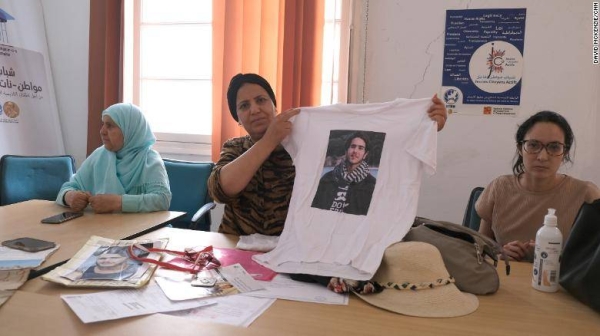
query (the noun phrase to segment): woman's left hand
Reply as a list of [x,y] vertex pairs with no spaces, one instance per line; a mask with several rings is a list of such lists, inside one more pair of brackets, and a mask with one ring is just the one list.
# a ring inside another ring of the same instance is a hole
[[122,196],[113,194],[99,194],[94,196],[89,197],[89,204],[95,213],[105,213],[120,212],[122,208]]
[[529,261],[529,259],[533,254],[533,249],[536,243],[532,240],[527,242],[516,241],[512,241],[504,245],[503,249],[505,253],[511,260],[520,261]]
[[429,108],[427,112],[429,116],[432,120],[436,121],[438,126],[438,131],[441,131],[444,127],[446,122],[447,116],[447,111],[444,104],[441,99],[437,97],[436,93],[432,98],[433,103]]

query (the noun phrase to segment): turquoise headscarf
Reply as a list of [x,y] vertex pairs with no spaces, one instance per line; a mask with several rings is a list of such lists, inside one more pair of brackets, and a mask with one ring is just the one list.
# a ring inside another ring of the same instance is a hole
[[103,146],[95,150],[84,162],[74,177],[75,182],[85,191],[89,191],[93,194],[137,194],[144,184],[164,184],[168,187],[168,178],[159,154],[150,147],[157,141],[140,109],[135,105],[128,103],[118,103],[107,108],[101,116],[109,115],[123,133],[124,141],[123,147],[117,152],[109,151]]

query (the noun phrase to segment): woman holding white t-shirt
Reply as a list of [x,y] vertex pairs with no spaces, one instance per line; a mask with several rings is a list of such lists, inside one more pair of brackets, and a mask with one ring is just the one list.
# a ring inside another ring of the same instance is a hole
[[[249,135],[227,140],[222,148],[221,155],[209,179],[209,193],[214,200],[225,205],[223,220],[219,227],[219,232],[238,235],[246,235],[257,233],[268,235],[280,235],[286,218],[295,176],[295,171],[292,160],[280,143],[292,130],[292,124],[289,119],[301,112],[297,107],[278,114],[275,95],[269,83],[262,77],[256,74],[249,73],[235,75],[231,80],[227,94],[228,105],[232,116]],[[433,103],[428,110],[428,114],[432,120],[437,121],[439,131],[444,127],[447,115],[444,104],[436,95],[432,99]]]

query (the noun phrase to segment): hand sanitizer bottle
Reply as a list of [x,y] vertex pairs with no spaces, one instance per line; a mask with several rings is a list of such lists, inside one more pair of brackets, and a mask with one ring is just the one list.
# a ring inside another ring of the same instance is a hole
[[549,208],[548,213],[544,218],[544,225],[538,231],[536,235],[534,260],[533,265],[533,270],[532,285],[535,289],[546,292],[556,292],[558,289],[558,283],[560,263],[560,256],[562,248],[562,235],[560,231],[557,227],[557,218],[555,214],[555,209]]

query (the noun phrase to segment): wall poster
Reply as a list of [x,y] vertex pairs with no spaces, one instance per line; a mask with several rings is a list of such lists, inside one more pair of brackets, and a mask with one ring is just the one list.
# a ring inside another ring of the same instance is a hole
[[447,10],[442,85],[440,96],[444,101],[449,113],[472,115],[494,115],[517,116],[520,104],[522,83],[526,8],[518,9],[483,9]]
[[0,0],[0,155],[8,154],[27,155],[60,155],[65,153],[50,67],[42,8],[39,0]]

